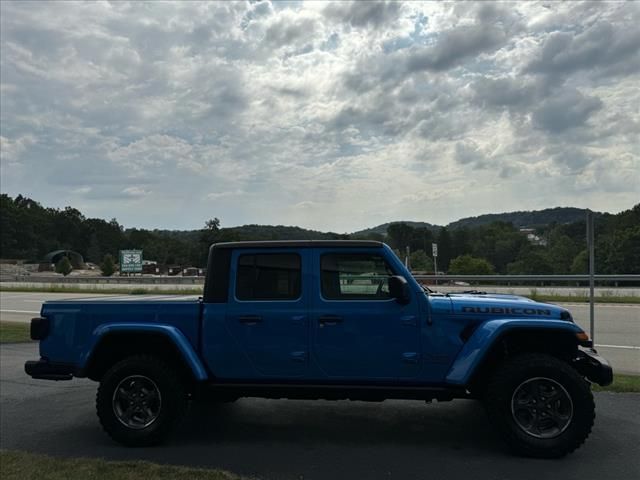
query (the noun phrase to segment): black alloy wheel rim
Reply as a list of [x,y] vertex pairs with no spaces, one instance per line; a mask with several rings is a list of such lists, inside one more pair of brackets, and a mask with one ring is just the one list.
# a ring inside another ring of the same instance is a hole
[[573,417],[573,403],[570,396],[565,388],[555,380],[544,377],[535,377],[524,381],[514,391],[511,402],[511,411],[513,419],[520,429],[533,437],[543,439],[550,439],[559,436],[569,427]]
[[160,413],[162,404],[161,394],[156,384],[150,378],[140,375],[131,375],[120,381],[114,392],[112,401],[113,411],[118,421],[128,428],[137,430],[146,428],[156,421]]

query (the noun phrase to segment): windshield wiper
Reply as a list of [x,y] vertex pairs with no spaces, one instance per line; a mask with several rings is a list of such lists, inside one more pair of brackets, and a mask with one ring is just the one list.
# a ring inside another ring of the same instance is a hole
[[423,290],[427,293],[439,293],[435,291],[430,289],[430,288],[420,283],[419,284]]

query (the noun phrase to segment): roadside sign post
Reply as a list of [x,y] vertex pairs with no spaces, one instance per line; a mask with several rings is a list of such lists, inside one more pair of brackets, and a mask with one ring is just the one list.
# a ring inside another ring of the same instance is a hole
[[590,325],[590,337],[595,347],[595,329],[594,306],[594,275],[595,267],[594,244],[594,220],[592,211],[588,209],[586,218],[587,242],[589,258],[589,303]]
[[142,273],[143,257],[143,250],[121,250],[119,257],[120,269],[120,273]]
[[436,277],[435,281],[435,285],[439,284],[438,283],[437,277],[438,273],[437,265],[438,247],[437,243],[432,243],[432,254],[434,261],[434,268]]

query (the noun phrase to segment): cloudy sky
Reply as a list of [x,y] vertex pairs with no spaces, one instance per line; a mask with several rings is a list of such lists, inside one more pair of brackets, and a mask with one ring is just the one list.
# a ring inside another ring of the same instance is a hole
[[572,205],[617,213],[640,200],[640,2],[401,3],[241,2],[201,3],[1,2],[1,192],[28,195],[48,206],[74,205],[90,217],[115,218],[127,226],[189,229],[201,227],[206,219],[217,215],[225,226],[249,223],[286,224],[343,232],[402,218],[444,224],[457,218],[485,213]]

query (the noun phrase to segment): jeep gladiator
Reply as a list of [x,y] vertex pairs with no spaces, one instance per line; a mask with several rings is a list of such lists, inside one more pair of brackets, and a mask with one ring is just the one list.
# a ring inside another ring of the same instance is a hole
[[40,341],[40,359],[25,363],[26,373],[35,379],[66,380],[83,376],[98,382],[97,413],[104,430],[115,440],[129,446],[155,445],[165,439],[195,397],[229,402],[241,397],[369,400],[400,399],[439,400],[466,398],[482,400],[492,423],[516,453],[540,457],[560,457],[578,448],[589,435],[596,414],[590,384],[608,385],[612,380],[612,367],[593,350],[591,342],[566,309],[517,296],[481,293],[441,294],[420,285],[386,244],[372,241],[276,241],[217,243],[210,247],[203,297],[191,300],[110,300],[106,299],[49,301],[43,304],[40,317],[31,321],[31,337]]

